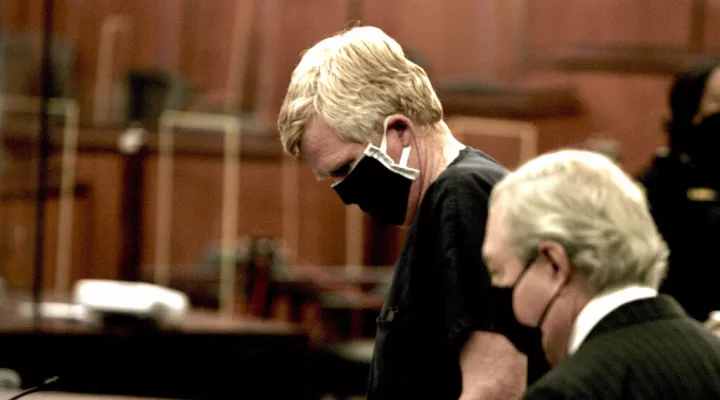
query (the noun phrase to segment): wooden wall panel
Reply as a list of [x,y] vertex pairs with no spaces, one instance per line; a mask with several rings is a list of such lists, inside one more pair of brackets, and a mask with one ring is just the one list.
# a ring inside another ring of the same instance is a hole
[[[113,178],[112,171],[104,164],[84,155],[78,162],[78,182],[81,183],[73,203],[73,214],[69,278],[73,280],[92,277],[115,277],[117,253],[113,253],[113,229],[117,224],[107,212],[112,213],[113,197],[117,197],[107,185]],[[36,253],[35,249],[36,199],[34,191],[37,181],[37,163],[34,159],[34,152],[26,149],[13,148],[4,153],[2,169],[2,196],[0,203],[0,276],[5,276],[14,288],[29,289],[32,285],[33,271]],[[51,189],[46,200],[43,251],[44,288],[53,289],[54,285],[58,245],[59,203],[57,188],[59,180],[59,156],[54,156],[50,161],[50,175]],[[96,187],[91,188],[82,184],[93,174],[99,178]]]
[[398,0],[391,2],[379,0],[364,0],[361,21],[363,25],[371,25],[379,27],[401,44],[406,52],[419,56],[431,76],[438,79],[456,76],[479,76],[488,75],[488,71],[485,67],[488,57],[484,46],[492,46],[492,40],[483,36],[485,31],[482,18],[488,10],[485,3],[472,0],[440,1],[426,1],[420,8],[414,0]]
[[[0,233],[0,275],[15,289],[30,289],[33,284],[33,271],[36,253],[34,249],[36,209],[34,204],[26,199],[5,199],[0,204],[0,219],[2,226]],[[83,278],[100,277],[92,267],[89,259],[92,255],[92,249],[88,247],[93,222],[90,210],[90,198],[81,195],[74,203],[73,233],[71,247],[70,283]],[[43,288],[53,290],[56,275],[57,235],[59,212],[59,201],[57,197],[50,197],[46,203],[45,214],[46,221],[45,228],[46,234],[43,239]]]
[[406,24],[405,19],[400,17],[405,9],[403,0],[388,2],[380,0],[351,0],[354,1],[360,1],[360,6],[355,10],[360,10],[350,17],[354,20],[359,20],[362,25],[376,26],[383,30],[390,36],[396,38],[404,48],[406,44],[401,37],[403,31],[402,27]]
[[[172,264],[186,264],[198,259],[203,250],[211,244],[216,244],[220,237],[220,218],[222,193],[220,189],[222,161],[211,159],[193,159],[189,163],[186,158],[175,157],[172,180],[173,189],[172,204],[162,205],[163,208],[170,207],[172,211],[170,255],[169,259]],[[143,264],[153,264],[155,256],[155,236],[157,212],[157,159],[153,157],[146,162],[143,214],[144,238],[142,248]]]
[[688,44],[690,37],[690,19],[693,0],[684,0],[655,2],[632,0],[605,0],[586,2],[579,2],[571,0],[528,0],[531,5],[531,14],[530,37],[535,48],[543,48],[567,45],[632,45],[682,48]]
[[[130,31],[118,35],[114,65],[116,83],[127,68],[176,68],[186,76],[195,91],[212,100],[227,95],[232,52],[238,42],[247,47],[254,29],[258,31],[256,65],[258,72],[257,109],[261,120],[272,127],[293,69],[299,60],[301,52],[316,42],[347,27],[349,18],[359,18],[363,24],[380,26],[410,52],[418,55],[435,81],[459,76],[506,81],[516,79],[525,51],[543,52],[566,46],[653,46],[684,49],[690,42],[692,1],[654,2],[643,0],[602,0],[584,3],[571,0],[428,0],[419,5],[417,0],[203,0],[56,0],[55,31],[77,41],[76,72],[82,119],[88,123],[92,117],[99,32],[108,15],[125,15],[132,24]],[[566,118],[534,118],[541,133],[540,150],[548,150],[576,144],[591,136],[615,138],[623,147],[626,168],[634,173],[649,161],[655,148],[664,142],[660,124],[667,96],[669,76],[555,70],[551,73],[534,72],[526,79],[568,79],[576,85],[586,109],[583,115]],[[174,224],[172,262],[184,265],[197,259],[208,244],[219,239],[222,165],[220,158],[178,157],[176,167],[177,197],[173,205]],[[119,248],[119,212],[121,160],[116,154],[84,154],[79,161],[78,180],[92,184],[84,209],[90,215],[88,233],[83,240],[87,249],[88,275],[115,278]],[[344,256],[344,206],[326,183],[317,183],[303,164],[298,175],[301,214],[299,256],[317,264],[341,264]],[[241,234],[281,235],[280,163],[255,160],[243,163],[240,220]],[[42,0],[1,0],[0,23],[5,29],[39,29]],[[153,261],[155,163],[148,163],[145,201],[144,264]],[[709,0],[704,47],[720,53],[720,0]],[[514,155],[493,144],[486,145],[497,158],[511,161]],[[29,209],[16,209],[12,214],[29,219]]]
[[704,39],[705,49],[706,49],[720,55],[720,0],[708,0],[707,2],[708,6],[704,29],[705,29],[705,34]]
[[[623,155],[623,166],[629,173],[636,173],[648,164],[657,148],[666,144],[661,122],[666,112],[667,97],[671,76],[661,75],[615,74],[596,72],[577,72],[570,74],[564,74],[563,77],[573,83],[577,88],[584,110],[583,114],[572,118],[540,118],[531,120],[538,125],[540,152],[571,146],[577,146],[588,138],[604,138],[614,140],[620,145]],[[557,78],[556,74],[538,74],[533,75],[535,80]]]
[[[178,268],[189,268],[209,246],[219,245],[221,233],[222,189],[222,159],[178,156],[174,160],[171,251],[171,263]],[[302,166],[298,173],[298,183],[302,189],[300,195],[299,247],[297,251],[300,259],[320,265],[335,265],[344,263],[344,240],[337,238],[344,238],[344,206],[332,189],[325,183],[317,182],[308,167]],[[242,162],[238,230],[240,236],[269,236],[282,239],[282,165],[276,161],[257,161],[247,160]],[[151,157],[146,165],[145,199],[143,213],[144,235],[142,259],[146,274],[154,261],[155,250],[157,163],[155,157]]]
[[398,7],[398,14],[393,22],[399,26],[396,38],[406,50],[420,55],[424,60],[433,77],[442,76],[448,63],[444,59],[447,53],[443,49],[443,45],[451,45],[445,41],[445,21],[443,17],[443,4],[436,2],[429,2],[423,7],[414,6],[407,1],[402,1]]
[[25,10],[26,14],[24,18],[25,25],[24,28],[39,29],[42,27],[43,19],[44,7],[43,0],[26,0]]
[[2,275],[12,287],[32,288],[34,245],[34,238],[35,232],[34,225],[35,215],[33,203],[21,201],[4,201],[1,208],[2,234],[2,264],[0,268]]
[[[115,35],[115,43],[112,63],[113,67],[113,78],[115,91],[122,82],[125,71],[130,68],[150,68],[159,65],[158,60],[164,60],[173,48],[173,43],[177,41],[171,32],[160,32],[158,28],[165,27],[157,22],[162,20],[163,6],[157,1],[128,0],[121,2],[109,0],[88,0],[80,2],[76,1],[62,0],[54,3],[53,30],[55,34],[62,35],[75,43],[75,72],[76,96],[81,106],[81,122],[89,125],[92,121],[100,39],[104,23],[110,18],[123,18],[128,22],[127,29],[118,31]],[[41,2],[34,0],[28,11],[29,17],[23,29],[38,30],[42,21]]]
[[479,30],[478,35],[480,42],[477,53],[481,56],[481,65],[485,76],[503,81],[512,81],[520,78],[524,68],[524,55],[529,38],[527,36],[529,12],[528,0],[494,0],[494,1],[475,2],[482,7],[476,22]]
[[[222,159],[183,157],[177,157],[174,162],[172,215],[171,260],[172,264],[187,264],[196,261],[207,247],[219,245],[221,235],[223,166]],[[241,179],[238,229],[239,235],[267,235],[275,237],[280,235],[281,208],[280,187],[271,183],[280,181],[280,168],[273,163],[255,162],[243,162],[241,168]],[[157,163],[154,156],[146,164],[145,201],[143,217],[145,236],[143,248],[143,264],[150,264],[154,262],[155,250],[154,246],[156,221]]]
[[89,268],[92,277],[111,279],[117,278],[119,273],[118,268],[120,245],[120,223],[121,175],[121,161],[119,157],[107,154],[83,154],[77,160],[77,181],[88,185],[90,189],[89,198],[90,203],[85,211],[91,215],[91,224],[84,245],[89,251]]
[[343,265],[345,261],[345,206],[327,181],[317,181],[315,176],[307,166],[303,165],[299,170],[300,200],[300,224],[299,258],[308,262],[320,265]]
[[277,113],[284,97],[292,72],[299,61],[302,51],[324,38],[346,28],[349,11],[349,0],[268,0],[262,2],[259,12],[259,20],[262,44],[258,60],[261,72],[258,84],[258,111],[260,119],[270,126],[274,126],[277,118]]
[[[73,225],[71,282],[83,278],[117,279],[121,236],[120,212],[122,160],[118,154],[82,154],[78,160],[78,182],[90,189],[83,196],[76,198]],[[180,156],[175,159],[172,235],[171,239],[171,262],[175,273],[188,272],[208,247],[218,245],[221,233],[222,181],[223,162],[221,158]],[[345,206],[326,182],[317,182],[308,167],[302,166],[298,171],[298,184],[303,188],[300,192],[299,248],[295,250],[300,261],[321,265],[343,265],[345,255]],[[241,166],[241,193],[239,201],[239,236],[269,236],[282,241],[282,193],[281,182],[282,166],[278,161],[244,160]],[[4,200],[0,205],[0,274],[14,287],[28,289],[32,283],[34,225],[34,205],[31,198]],[[151,275],[154,258],[157,170],[156,158],[152,155],[146,164],[143,209],[143,223],[141,265],[144,275]],[[53,288],[57,242],[58,200],[49,199],[47,206],[44,271],[46,288]]]
[[[80,279],[103,277],[103,273],[93,266],[90,262],[93,249],[87,246],[88,240],[93,227],[92,215],[90,210],[91,197],[83,195],[75,198],[73,205],[73,221],[70,254],[70,264],[67,269],[68,274],[69,290],[74,282]],[[46,234],[44,238],[44,287],[54,290],[57,277],[57,262],[59,217],[60,203],[58,198],[49,200],[46,209]]]
[[[186,75],[194,89],[210,97],[211,101],[221,102],[223,93],[228,83],[228,77],[231,69],[237,69],[242,67],[242,61],[237,65],[231,65],[231,56],[234,51],[239,51],[234,47],[248,47],[251,39],[251,35],[255,24],[254,4],[257,0],[219,0],[210,2],[185,1],[183,17],[182,37],[178,44],[182,46],[180,50],[182,60],[181,71]],[[247,49],[241,49],[241,53],[246,54]]]
[[20,29],[25,26],[27,12],[25,10],[29,3],[25,0],[5,0],[0,2],[0,28],[10,31],[14,31]]
[[[529,49],[534,55],[560,48],[589,46],[620,47],[653,47],[669,49],[690,50],[692,10],[694,1],[690,0],[656,3],[631,0],[606,0],[581,4],[576,2],[561,0],[532,0],[530,14],[530,38]],[[601,71],[578,71],[568,72],[556,71],[555,75],[568,79],[576,85],[584,105],[589,123],[573,136],[567,133],[562,140],[544,135],[541,139],[541,148],[548,149],[577,144],[589,137],[601,137],[615,140],[620,144],[623,156],[623,166],[631,173],[637,172],[649,163],[657,147],[666,144],[660,121],[666,111],[667,97],[671,76],[664,74],[647,75],[626,73],[605,73]],[[555,128],[568,132],[568,126],[554,124]],[[540,76],[544,73],[533,73]]]
[[[111,18],[123,18],[128,22],[127,29],[116,32],[113,59],[113,79],[116,92],[122,84],[125,72],[129,69],[161,69],[180,73],[186,77],[194,91],[211,94],[225,91],[231,66],[230,56],[235,45],[246,46],[250,39],[250,29],[245,27],[253,27],[253,15],[245,13],[256,0],[221,0],[209,2],[200,2],[185,0],[89,0],[81,1],[59,0],[54,2],[53,31],[74,41],[76,48],[76,67],[77,95],[82,107],[81,117],[84,124],[90,124],[92,120],[100,38],[103,24]],[[31,0],[27,2],[9,0],[1,7],[4,15],[1,23],[9,28],[38,31],[42,25],[42,0]],[[121,112],[120,105],[116,105],[115,112]],[[233,40],[239,34],[239,40]]]

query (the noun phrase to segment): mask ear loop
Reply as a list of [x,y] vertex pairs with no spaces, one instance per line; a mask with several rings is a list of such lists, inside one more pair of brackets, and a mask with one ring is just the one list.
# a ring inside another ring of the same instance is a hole
[[408,162],[410,153],[412,146],[408,146],[403,148],[401,155],[401,157],[398,164],[399,166],[406,167]]
[[386,117],[383,123],[384,130],[382,140],[380,146],[380,150],[384,153],[386,153],[387,147],[387,134],[388,124],[390,117]]

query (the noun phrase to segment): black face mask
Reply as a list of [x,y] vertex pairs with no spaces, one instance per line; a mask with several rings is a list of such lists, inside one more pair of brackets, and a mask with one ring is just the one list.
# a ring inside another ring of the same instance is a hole
[[542,333],[539,327],[531,327],[523,324],[518,321],[514,314],[512,303],[514,287],[497,287],[493,286],[492,288],[494,307],[496,314],[496,321],[499,326],[498,331],[506,336],[518,351],[528,356],[543,353],[542,344]]
[[515,289],[537,258],[533,257],[526,265],[512,286],[506,287],[493,287],[495,297],[497,304],[498,316],[507,330],[506,335],[508,338],[519,351],[529,356],[543,354],[542,345],[542,334],[541,327],[549,311],[562,290],[562,286],[555,292],[545,307],[537,323],[533,326],[526,325],[521,323],[516,319],[513,307],[513,299]]
[[398,225],[402,224],[406,218],[407,208],[411,185],[419,174],[418,170],[406,167],[411,147],[404,147],[400,162],[396,164],[385,152],[386,144],[386,133],[384,133],[382,143],[380,148],[370,144],[359,161],[355,164],[347,176],[332,186],[346,205],[356,204],[364,211],[381,222]]

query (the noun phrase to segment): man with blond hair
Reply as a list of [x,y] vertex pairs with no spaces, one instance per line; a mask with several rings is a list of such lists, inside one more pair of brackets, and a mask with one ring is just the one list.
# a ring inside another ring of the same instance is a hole
[[[483,239],[488,197],[493,186],[507,171],[490,157],[459,142],[444,123],[442,107],[424,70],[406,58],[400,45],[379,29],[371,27],[358,27],[321,41],[307,51],[294,71],[278,120],[281,139],[287,153],[302,156],[319,179],[330,180],[334,189],[346,204],[355,204],[379,221],[408,227],[406,241],[395,267],[393,282],[379,318],[367,399],[512,399],[521,396],[529,376],[530,381],[544,371],[545,363],[535,331],[522,329],[511,317],[509,298],[497,296],[490,283],[486,267],[482,264],[480,243]],[[514,348],[531,354],[529,374],[526,358]]]
[[566,150],[541,156],[529,162],[499,182],[491,192],[489,217],[483,251],[494,284],[510,291],[517,320],[523,324],[541,328],[543,347],[553,369],[529,388],[526,399],[673,399],[720,398],[720,340],[689,316],[672,297],[658,294],[657,289],[665,275],[668,250],[652,219],[643,191],[608,158],[591,152]]

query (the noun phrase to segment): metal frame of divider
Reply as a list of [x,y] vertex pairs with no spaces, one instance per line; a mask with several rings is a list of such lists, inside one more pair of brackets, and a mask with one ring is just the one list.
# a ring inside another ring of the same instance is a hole
[[170,276],[170,265],[172,210],[174,128],[184,128],[222,131],[224,135],[224,154],[223,193],[221,223],[221,234],[220,311],[223,315],[232,316],[235,311],[235,284],[236,278],[234,245],[237,239],[239,217],[240,157],[241,142],[240,137],[242,126],[240,118],[230,115],[187,112],[170,110],[163,112],[160,119],[158,139],[157,213],[154,282],[161,285],[168,285]]

